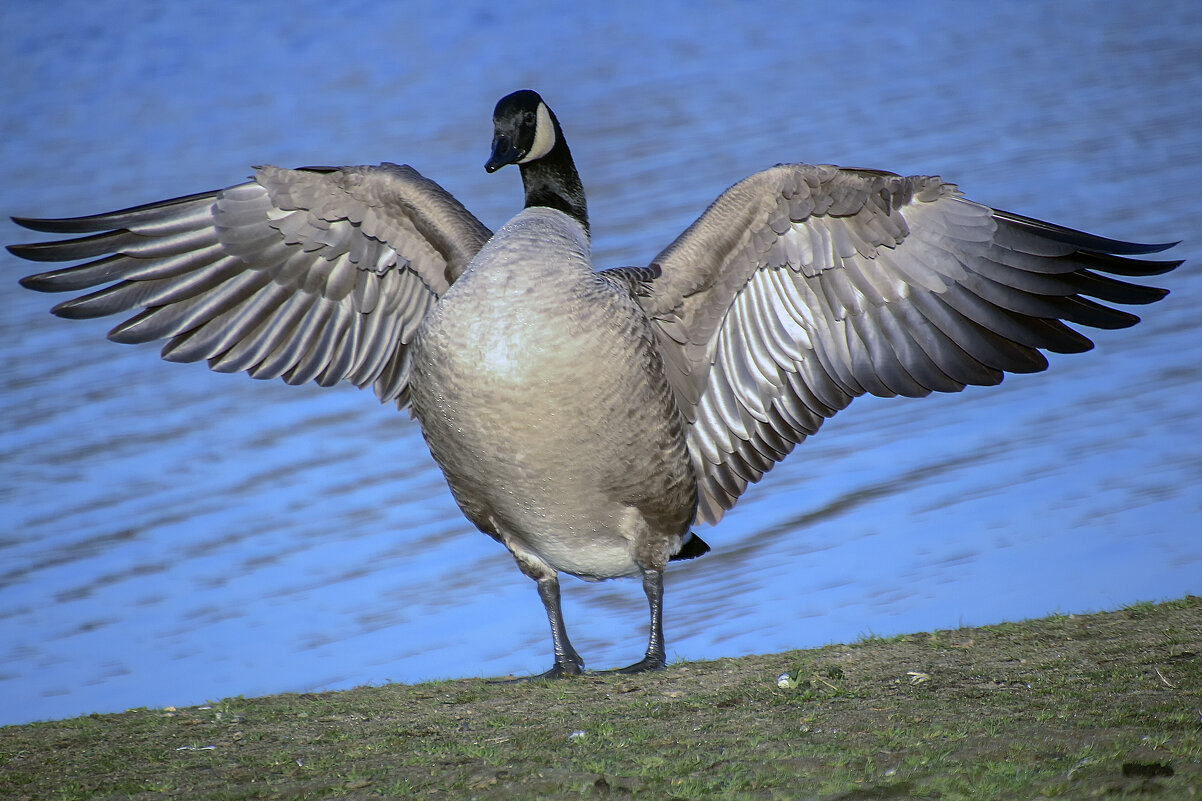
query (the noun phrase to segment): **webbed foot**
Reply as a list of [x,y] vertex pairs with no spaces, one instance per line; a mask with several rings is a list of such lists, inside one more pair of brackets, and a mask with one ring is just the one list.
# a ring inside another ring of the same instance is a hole
[[628,675],[646,672],[662,670],[666,669],[666,660],[661,656],[656,656],[648,655],[638,662],[625,667],[603,671],[599,671],[603,675]]
[[518,683],[543,679],[551,680],[584,674],[583,662],[568,661],[570,662],[556,662],[552,668],[540,674],[507,679],[490,680],[490,683],[502,684],[509,683]]

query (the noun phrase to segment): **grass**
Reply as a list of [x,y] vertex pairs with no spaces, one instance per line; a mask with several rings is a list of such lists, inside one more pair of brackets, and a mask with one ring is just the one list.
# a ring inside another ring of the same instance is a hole
[[660,674],[498,684],[469,680],[224,701],[187,709],[143,710],[0,728],[0,797],[18,799],[289,799],[411,797],[443,798],[878,799],[1099,798],[1156,795],[1167,798],[1202,796],[1202,598],[1191,597],[1163,604],[1137,604],[1118,611],[864,641],[808,651],[674,665]]

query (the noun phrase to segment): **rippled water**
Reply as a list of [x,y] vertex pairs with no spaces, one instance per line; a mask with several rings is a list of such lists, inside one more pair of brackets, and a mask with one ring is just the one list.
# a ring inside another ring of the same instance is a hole
[[[669,571],[666,625],[670,657],[706,658],[1059,612],[1085,611],[1202,591],[1202,434],[1196,401],[1202,389],[1197,187],[1202,184],[1202,54],[1197,3],[845,4],[833,9],[791,4],[606,4],[606,10],[548,15],[539,3],[396,4],[258,3],[225,8],[85,2],[0,10],[0,53],[8,80],[0,89],[0,212],[40,216],[92,213],[236,182],[255,164],[408,162],[447,187],[494,228],[520,207],[518,173],[484,174],[493,102],[514,87],[538,87],[562,117],[589,192],[598,262],[645,263],[731,182],[778,161],[814,161],[946,175],[982,202],[1112,236],[1145,241],[1188,240],[1174,254],[1192,262],[1158,282],[1174,291],[1133,330],[1101,333],[1090,355],[1054,358],[1050,373],[1008,379],[1004,386],[915,401],[860,399],[765,479],[719,527],[702,531],[715,552]],[[159,362],[154,348],[116,346],[102,337],[112,321],[64,322],[45,313],[54,300],[15,287],[31,266],[5,256],[0,323],[0,520],[0,723],[281,691],[544,670],[551,657],[538,597],[504,551],[463,521],[409,419],[353,389],[296,388]],[[566,612],[576,646],[594,668],[629,663],[645,646],[645,605],[637,582],[590,585],[566,579]],[[3,222],[3,242],[38,238]]]

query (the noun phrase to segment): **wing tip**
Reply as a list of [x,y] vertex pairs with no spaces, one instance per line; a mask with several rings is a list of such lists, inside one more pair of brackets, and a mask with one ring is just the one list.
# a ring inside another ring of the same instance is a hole
[[51,276],[54,272],[45,272],[23,277],[18,280],[19,285],[30,290],[42,292],[48,292],[53,291]]
[[1180,244],[1181,240],[1163,243],[1140,243],[1104,237],[1000,209],[993,209],[994,216],[1019,227],[1035,233],[1048,239],[1077,248],[1083,252],[1121,256],[1136,256],[1163,252]]
[[[84,218],[65,218],[61,219],[51,218],[36,218],[12,216],[11,221],[24,229],[45,233],[72,233],[63,227],[65,223],[72,223]],[[22,245],[11,245],[6,248],[18,256],[16,249],[26,247]]]

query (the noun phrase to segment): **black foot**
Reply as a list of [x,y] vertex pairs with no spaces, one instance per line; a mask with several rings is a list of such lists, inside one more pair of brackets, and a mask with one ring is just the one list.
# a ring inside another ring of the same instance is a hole
[[508,679],[493,680],[489,682],[498,684],[517,683],[543,679],[557,679],[584,674],[583,664],[570,663],[557,663],[549,670],[541,674]]
[[578,663],[573,662],[561,663],[557,662],[552,668],[540,675],[532,678],[556,679],[570,676],[581,675],[584,671],[582,662]]
[[648,656],[638,662],[628,666],[621,668],[604,671],[600,672],[609,675],[621,674],[622,675],[628,675],[652,671],[665,670],[666,664],[664,657],[656,657]]

